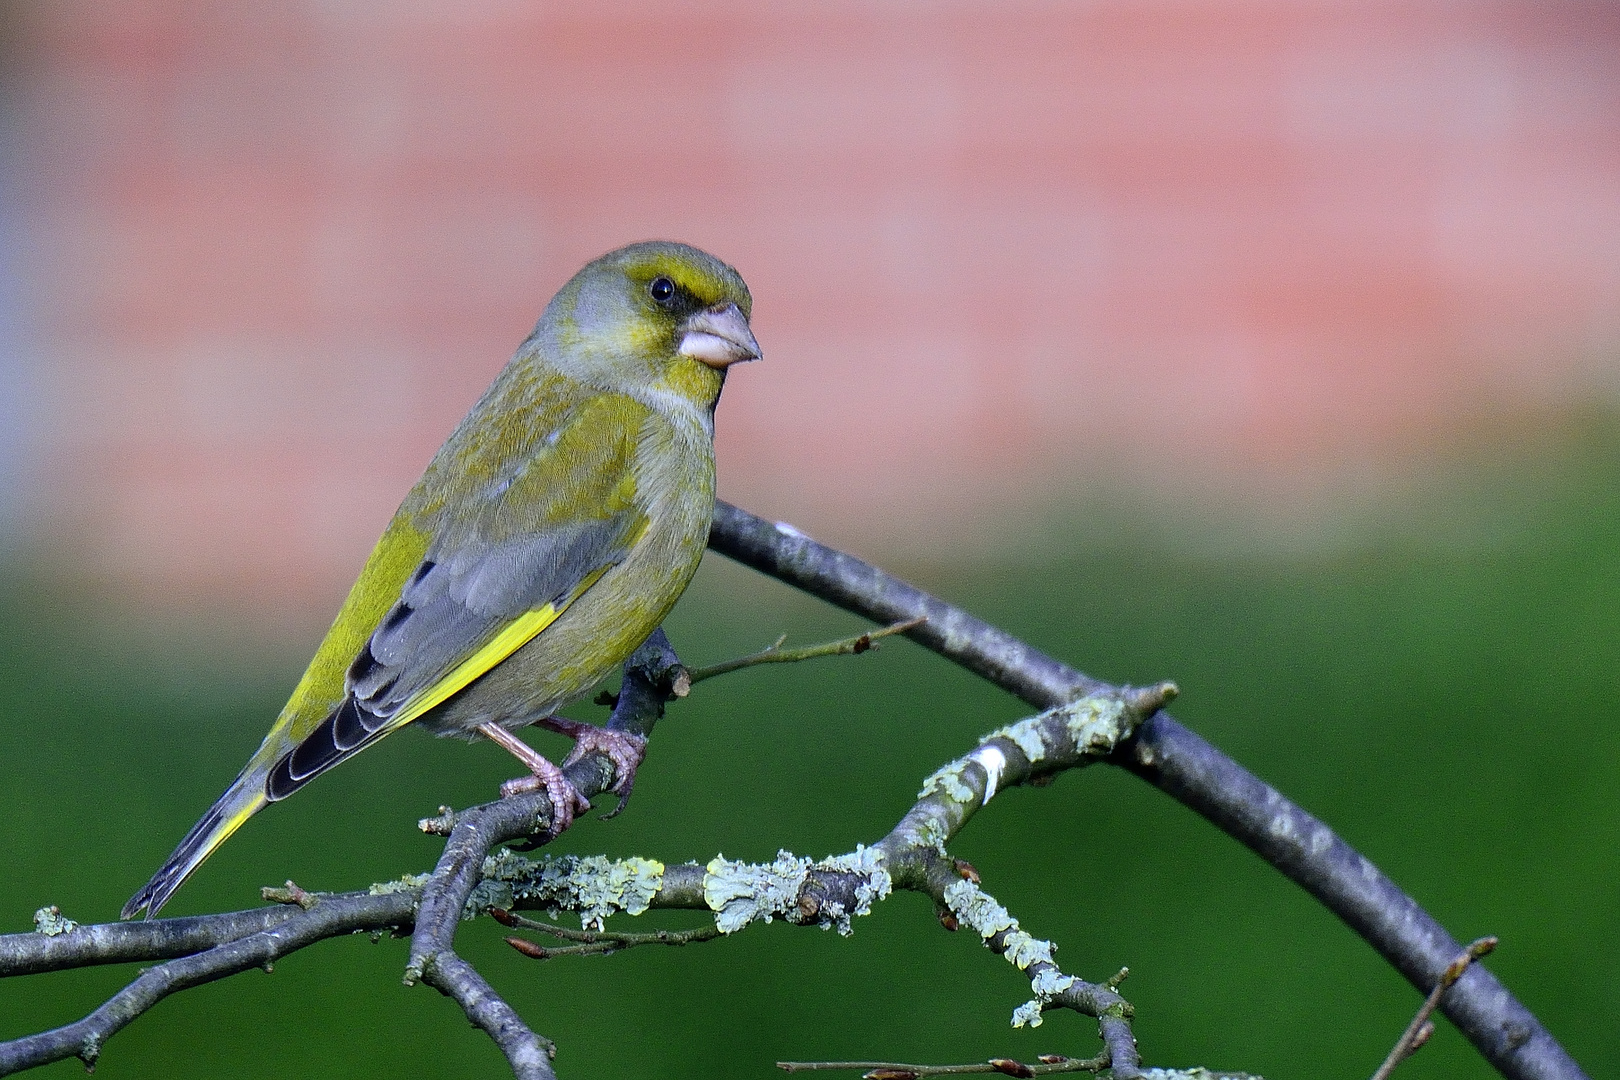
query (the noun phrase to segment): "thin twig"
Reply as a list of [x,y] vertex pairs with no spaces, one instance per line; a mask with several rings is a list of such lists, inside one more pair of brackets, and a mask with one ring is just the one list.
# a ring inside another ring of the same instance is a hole
[[785,650],[781,648],[787,637],[784,633],[771,645],[760,651],[703,668],[688,669],[690,683],[694,685],[707,679],[756,665],[771,663],[789,663],[827,656],[856,655],[878,648],[876,643],[879,639],[912,630],[928,620],[926,616],[919,616],[851,637],[805,647]]
[[504,940],[523,955],[541,960],[568,955],[605,955],[639,945],[656,945],[679,946],[712,940],[722,935],[717,926],[712,925],[677,931],[667,930],[640,932],[576,930],[532,919],[506,910],[492,909],[489,914],[498,922],[507,927],[530,929],[576,944],[557,947],[545,947],[523,938],[509,937]]
[[1426,1043],[1433,1030],[1431,1016],[1445,994],[1462,976],[1473,962],[1491,953],[1499,942],[1495,936],[1487,936],[1474,941],[1448,965],[1406,1029],[1382,1064],[1373,1075],[1372,1080],[1386,1080],[1398,1065]]
[[955,1065],[924,1065],[888,1062],[831,1061],[823,1062],[777,1062],[776,1067],[787,1072],[816,1071],[864,1071],[863,1080],[915,1080],[931,1076],[996,1073],[1018,1077],[1031,1077],[1070,1072],[1097,1072],[1109,1066],[1106,1055],[1085,1059],[1068,1058],[1061,1055],[1041,1055],[1038,1064],[1028,1064],[1011,1059],[997,1058],[986,1062]]

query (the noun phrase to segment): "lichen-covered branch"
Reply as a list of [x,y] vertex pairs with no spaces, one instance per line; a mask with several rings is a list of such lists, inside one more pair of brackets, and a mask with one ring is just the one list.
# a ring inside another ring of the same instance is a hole
[[[1044,1011],[1063,1007],[1098,1020],[1107,1060],[1117,1080],[1133,1080],[1143,1075],[1130,1023],[1132,1009],[1110,982],[1095,984],[1063,972],[1056,964],[1053,945],[1030,934],[981,887],[975,870],[948,855],[947,845],[973,815],[1001,790],[1106,758],[1175,692],[1169,683],[1145,689],[1125,689],[1073,702],[990,733],[972,751],[928,776],[914,804],[890,833],[874,844],[819,861],[782,851],[771,863],[753,864],[716,857],[707,863],[668,867],[654,860],[565,857],[532,859],[506,851],[489,858],[468,916],[486,911],[511,924],[513,908],[576,912],[593,942],[608,916],[620,911],[633,915],[658,907],[704,908],[713,912],[717,931],[733,934],[755,921],[781,921],[851,933],[852,923],[897,888],[922,892],[933,898],[947,928],[967,927],[1029,979],[1033,998],[1012,1012],[1013,1026],[1039,1026]],[[534,945],[532,954],[555,955]]]
[[[1163,712],[1148,718],[1113,758],[1254,850],[1348,924],[1420,991],[1433,986],[1461,947],[1444,928],[1373,865],[1325,825]],[[928,619],[906,636],[1040,708],[1048,708],[1087,694],[1107,693],[1111,688],[998,629],[854,557],[819,544],[791,526],[775,524],[723,502],[718,504],[710,539],[711,549],[864,617],[886,623],[919,617]],[[1543,1026],[1487,969],[1476,963],[1447,995],[1440,1009],[1503,1075],[1515,1080],[1585,1080],[1585,1073]]]
[[[1030,979],[1032,999],[1015,1012],[1015,1022],[1036,1025],[1044,1011],[1062,1007],[1096,1018],[1114,1077],[1161,1080],[1224,1075],[1141,1069],[1118,982],[1086,983],[1056,967],[1050,944],[1030,935],[982,887],[972,870],[945,854],[950,838],[1000,790],[1098,759],[1135,771],[1252,848],[1346,921],[1416,986],[1435,986],[1460,948],[1444,929],[1332,831],[1159,710],[1175,691],[1169,683],[1141,691],[1109,686],[851,556],[720,502],[709,542],[715,550],[877,622],[906,624],[906,635],[1047,712],[988,735],[973,751],[935,773],[895,829],[872,846],[818,862],[783,852],[771,863],[660,864],[650,860],[528,859],[500,845],[544,836],[552,818],[546,796],[536,792],[425,820],[422,828],[448,837],[433,873],[400,879],[363,893],[313,894],[290,888],[274,894],[287,903],[254,911],[106,926],[78,926],[51,909],[41,909],[35,933],[0,936],[0,976],[135,960],[159,961],[87,1018],[60,1029],[0,1043],[0,1075],[74,1055],[92,1064],[106,1039],[166,994],[272,961],[321,938],[354,932],[413,933],[406,978],[427,982],[451,997],[501,1047],[519,1078],[551,1080],[550,1043],[535,1033],[452,948],[460,921],[489,910],[573,910],[599,945],[615,939],[602,926],[608,914],[671,907],[709,910],[720,934],[773,919],[849,932],[852,921],[896,888],[932,896],[945,926],[967,926]],[[1517,1080],[1584,1080],[1584,1074],[1528,1011],[1483,967],[1473,963],[1446,993],[1439,1007],[1504,1075]],[[646,737],[668,701],[685,695],[692,682],[660,631],[631,658],[608,727]],[[568,777],[589,798],[614,786],[614,764],[592,753],[571,764]]]

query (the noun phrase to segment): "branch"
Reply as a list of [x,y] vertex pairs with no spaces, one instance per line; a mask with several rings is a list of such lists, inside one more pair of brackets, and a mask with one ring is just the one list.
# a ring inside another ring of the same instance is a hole
[[[1060,972],[1050,961],[1050,944],[1031,937],[945,855],[944,843],[998,790],[1105,756],[1157,785],[1262,855],[1334,911],[1419,988],[1437,985],[1459,947],[1433,919],[1326,827],[1159,710],[1174,688],[1120,689],[1084,676],[1005,633],[860,561],[719,502],[710,543],[716,550],[875,621],[910,624],[906,635],[1048,712],[994,733],[973,752],[936,773],[907,817],[879,845],[816,864],[786,854],[763,868],[725,861],[669,866],[634,859],[611,865],[606,879],[592,860],[576,860],[580,885],[607,886],[606,898],[579,893],[568,904],[589,918],[654,906],[709,908],[723,933],[759,918],[846,929],[891,886],[927,892],[941,906],[942,922],[968,925],[1029,977],[1036,998],[1018,1012],[1032,1026],[1048,1008],[1066,1008],[1096,1017],[1116,1077],[1141,1076],[1126,1004],[1115,991],[1116,980],[1090,985]],[[434,873],[346,895],[277,892],[294,905],[196,918],[82,927],[42,909],[38,933],[0,936],[0,976],[131,960],[162,960],[80,1023],[0,1044],[0,1074],[75,1055],[91,1064],[106,1038],[169,993],[259,965],[336,933],[413,931],[407,981],[421,979],[450,996],[497,1042],[520,1077],[551,1080],[550,1044],[531,1030],[452,949],[456,926],[465,914],[512,905],[521,856],[496,847],[545,832],[552,810],[541,791],[424,821],[423,828],[449,837]],[[1444,1011],[1505,1077],[1574,1080],[1585,1075],[1531,1014],[1478,964],[1468,966],[1441,1002]],[[632,657],[608,727],[646,736],[670,699],[685,695],[690,679],[659,631]],[[612,786],[614,766],[604,755],[590,755],[570,765],[569,778],[590,797]],[[658,866],[657,885],[649,891],[649,866]]]
[[[146,970],[88,1017],[60,1028],[0,1044],[0,1076],[75,1056],[92,1069],[107,1039],[170,994],[254,968],[268,968],[277,959],[326,938],[361,931],[403,931],[411,925],[415,898],[408,892],[321,897],[311,908],[276,908],[209,917],[73,928],[52,936],[42,933],[0,936],[0,972],[11,974],[174,955],[176,950],[190,949],[193,953]],[[209,934],[221,935],[218,942],[201,952],[194,947]]]
[[[536,1035],[453,948],[454,935],[474,888],[481,882],[488,853],[505,842],[547,833],[553,808],[543,790],[482,805],[457,817],[447,812],[444,817],[453,823],[443,854],[422,890],[405,976],[408,985],[420,979],[455,1000],[473,1023],[488,1033],[505,1054],[518,1080],[556,1080],[550,1065],[552,1044]],[[626,663],[623,683],[607,728],[647,738],[678,687],[688,686],[685,672],[661,629],[654,632]],[[569,766],[567,776],[587,800],[613,787],[615,765],[603,754],[589,754]]]
[[296,912],[285,908],[266,908],[216,915],[85,926],[63,918],[53,906],[35,914],[36,932],[0,936],[0,977],[26,975],[100,964],[171,959],[188,955],[280,925],[291,919]]
[[[1434,985],[1461,947],[1433,918],[1366,859],[1323,824],[1163,712],[1147,720],[1116,757],[1116,763],[1137,773],[1256,852],[1341,918],[1420,991]],[[1063,664],[1010,635],[854,557],[819,544],[787,524],[774,524],[719,501],[709,542],[712,549],[863,617],[887,623],[924,616],[929,620],[906,636],[1042,709],[1088,694],[1106,693],[1110,687]],[[1534,1016],[1484,967],[1474,964],[1446,997],[1442,1011],[1501,1073],[1512,1080],[1586,1080],[1583,1071]]]

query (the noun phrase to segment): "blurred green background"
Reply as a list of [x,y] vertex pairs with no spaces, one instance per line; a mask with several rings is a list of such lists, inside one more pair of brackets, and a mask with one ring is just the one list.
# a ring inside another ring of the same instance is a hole
[[[1491,464],[1445,468],[1399,505],[1360,512],[1330,543],[1224,544],[1239,515],[1177,520],[1098,509],[1088,526],[1008,562],[893,568],[1087,671],[1116,681],[1178,680],[1178,717],[1332,825],[1459,936],[1500,935],[1491,966],[1595,1077],[1620,1075],[1620,799],[1620,742],[1614,709],[1620,644],[1620,422],[1593,414],[1521,441]],[[1058,941],[1064,968],[1097,980],[1125,965],[1148,1061],[1246,1069],[1274,1078],[1368,1076],[1418,1004],[1418,995],[1310,898],[1205,822],[1125,773],[1098,767],[998,798],[956,845],[1029,931]],[[64,594],[15,567],[0,620],[0,816],[5,823],[0,925],[21,931],[47,902],[80,921],[110,920],[256,745],[314,640],[267,645],[238,623],[185,636]],[[941,1062],[1096,1050],[1092,1022],[1055,1014],[1037,1031],[1013,1031],[1007,1017],[1028,994],[1018,975],[965,934],[943,933],[922,898],[901,894],[858,923],[852,939],[774,924],[703,946],[534,963],[509,950],[488,921],[465,926],[460,947],[536,1028],[557,1040],[562,1076],[771,1077],[777,1060],[858,1057]],[[660,725],[629,812],[609,824],[585,818],[555,849],[678,860],[842,852],[885,833],[929,771],[1026,708],[904,641],[871,655],[744,672],[702,686]],[[109,1043],[98,1076],[501,1076],[499,1053],[435,992],[400,985],[404,942],[330,941],[277,964],[171,998]],[[439,844],[413,828],[434,806],[487,800],[512,767],[501,752],[407,733],[249,823],[177,897],[169,915],[253,906],[260,886],[291,878],[309,889],[349,889],[431,866]],[[799,643],[854,630],[857,621],[712,555],[667,629],[691,664],[758,648],[785,629]],[[135,973],[124,966],[0,982],[0,1037],[29,1033],[81,1016]],[[1413,1078],[1493,1075],[1446,1023],[1401,1074]],[[644,924],[694,925],[696,915],[669,912]]]

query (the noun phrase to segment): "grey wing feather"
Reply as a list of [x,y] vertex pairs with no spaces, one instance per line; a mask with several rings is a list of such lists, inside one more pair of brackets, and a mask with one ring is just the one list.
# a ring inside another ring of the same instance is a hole
[[595,521],[574,523],[496,543],[464,541],[454,552],[438,553],[432,550],[401,592],[400,599],[386,615],[348,672],[347,686],[359,704],[374,717],[385,719],[472,652],[488,635],[513,618],[571,593],[590,573],[623,559],[636,515],[626,513]]

